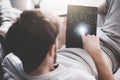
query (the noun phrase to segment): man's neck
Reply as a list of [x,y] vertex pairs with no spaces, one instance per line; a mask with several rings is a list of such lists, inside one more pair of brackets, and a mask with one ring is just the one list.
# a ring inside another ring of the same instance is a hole
[[34,70],[27,74],[34,75],[40,75],[44,74],[49,73],[49,72],[54,70],[54,66],[51,66],[51,67],[47,65],[43,65],[39,66],[36,70]]
[[51,58],[50,53],[47,53],[47,55],[45,59],[43,61],[38,67],[39,68],[37,68],[34,70],[33,70],[27,74],[34,75],[41,75],[51,72],[49,71],[53,71],[55,69],[54,66],[54,57],[52,56]]

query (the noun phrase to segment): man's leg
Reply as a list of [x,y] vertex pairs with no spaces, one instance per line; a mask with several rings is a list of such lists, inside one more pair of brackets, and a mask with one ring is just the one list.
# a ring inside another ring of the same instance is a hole
[[115,42],[117,43],[120,48],[120,39],[119,41],[120,37],[120,0],[107,0],[109,5],[107,6],[109,7],[108,12],[106,18],[106,20],[103,26],[105,27],[102,27],[102,31],[106,33],[109,37],[110,38]]
[[102,27],[105,21],[107,12],[108,10],[108,6],[106,1],[102,2],[98,7],[98,16],[97,23],[97,27]]
[[[108,8],[108,11],[106,16],[105,23],[102,25],[104,26],[99,29],[98,30],[98,34],[100,37],[101,41],[103,44],[101,45],[103,49],[104,49],[108,55],[110,55],[110,57],[111,57],[114,64],[114,67],[117,67],[118,65],[118,61],[120,64],[120,0],[106,0]],[[117,60],[116,62],[115,58],[116,56]],[[108,52],[107,50],[111,51],[108,53],[107,52]]]

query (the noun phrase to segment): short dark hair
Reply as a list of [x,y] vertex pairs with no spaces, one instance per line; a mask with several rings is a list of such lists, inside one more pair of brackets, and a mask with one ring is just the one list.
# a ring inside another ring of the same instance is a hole
[[47,53],[49,49],[52,44],[55,44],[56,39],[59,32],[59,24],[56,18],[52,15],[48,13],[43,12],[39,10],[33,10],[35,11],[30,10],[32,11],[24,11],[17,20],[10,28],[7,33],[6,37],[5,38],[6,49],[8,53],[12,52],[21,59],[21,60],[23,64],[24,70],[27,72],[29,72],[37,68],[42,62],[46,56]]

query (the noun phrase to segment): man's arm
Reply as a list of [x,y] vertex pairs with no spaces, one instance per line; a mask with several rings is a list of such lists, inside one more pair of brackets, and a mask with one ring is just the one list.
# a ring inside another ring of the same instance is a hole
[[60,25],[60,29],[59,32],[60,30],[58,38],[59,42],[59,44],[58,49],[59,49],[65,44],[66,38],[66,28],[67,20],[65,16],[63,19],[61,19],[60,23],[61,21]]
[[88,35],[86,36],[82,35],[83,42],[83,46],[86,51],[87,51],[94,61],[97,69],[98,73],[99,80],[114,80],[113,73],[112,75],[112,70],[108,68],[108,64],[107,66],[105,59],[104,60],[104,56],[101,49],[100,48],[100,42],[98,37],[93,35]]

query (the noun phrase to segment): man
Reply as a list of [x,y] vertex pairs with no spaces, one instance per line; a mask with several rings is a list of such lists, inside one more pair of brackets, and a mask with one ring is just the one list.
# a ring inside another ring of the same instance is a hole
[[[78,62],[83,60],[76,57],[75,54],[67,53],[67,51],[65,51],[66,53],[59,52],[57,58],[58,58],[56,63],[56,51],[58,46],[58,42],[59,34],[58,36],[60,26],[57,20],[51,15],[47,13],[45,13],[41,11],[36,10],[34,11],[25,11],[21,14],[19,19],[12,25],[8,31],[5,39],[6,45],[7,53],[11,53],[7,55],[3,61],[3,68],[7,73],[3,74],[6,76],[6,75],[9,76],[14,79],[19,80],[33,79],[32,80],[44,79],[49,80],[47,79],[54,80],[60,80],[58,79],[67,80],[80,80],[78,79],[85,80],[95,80],[94,74],[92,74],[86,69],[84,69],[84,63],[80,62]],[[84,47],[88,52],[90,54],[89,58],[91,59],[90,56],[92,57],[95,62],[96,66],[97,66],[98,74],[98,76],[100,71],[100,78],[103,78],[103,80],[107,79],[112,80],[112,75],[111,67],[108,67],[105,62],[108,59],[104,60],[104,58],[102,58],[104,55],[103,53],[102,55],[102,50],[100,49],[99,40],[97,37],[88,35],[87,37],[83,35],[83,39]],[[80,52],[83,50],[81,49],[70,49],[73,50],[81,50]],[[100,59],[101,59],[101,62],[99,63],[98,57]],[[106,69],[102,71],[103,68],[101,68],[102,66]],[[74,56],[73,58],[68,58],[73,55]],[[8,80],[6,79],[10,77],[5,77],[5,80]],[[74,61],[75,58],[79,60],[79,61],[75,60]],[[71,50],[67,49],[65,49],[69,51]],[[11,68],[15,67],[15,69],[13,69]],[[93,46],[90,45],[92,44]],[[106,76],[111,76],[109,77]],[[9,69],[8,67],[9,65]]]
[[[116,58],[117,57],[112,54],[108,47],[108,49],[107,49],[106,45],[101,45],[102,49],[104,49],[105,50],[101,50],[99,42],[99,38],[93,35],[91,37],[90,35],[86,36],[82,36],[84,47],[85,50],[76,48],[71,48],[65,49],[67,48],[61,48],[61,49],[57,51],[57,59],[56,56],[56,51],[58,43],[59,35],[58,37],[59,31],[59,24],[56,19],[55,20],[53,16],[52,19],[50,15],[43,12],[35,11],[27,11],[22,13],[20,17],[10,28],[6,36],[6,46],[8,53],[12,52],[6,56],[3,62],[3,68],[5,72],[4,76],[5,80],[13,79],[18,80],[97,80],[98,78],[102,80],[113,80],[112,69],[114,73],[118,68],[119,63],[117,62]],[[102,40],[101,42],[105,44],[107,43],[106,41],[106,37],[99,36]],[[106,50],[110,52],[107,56],[105,52]],[[113,2],[118,4],[119,0],[115,0],[115,2]],[[117,40],[115,36],[115,38],[111,36],[112,38]],[[115,48],[116,52],[118,52],[117,48],[116,50]],[[104,32],[105,34],[105,30],[103,27]],[[112,5],[110,6],[114,5],[116,4],[110,4]],[[118,27],[113,27],[116,28]]]

